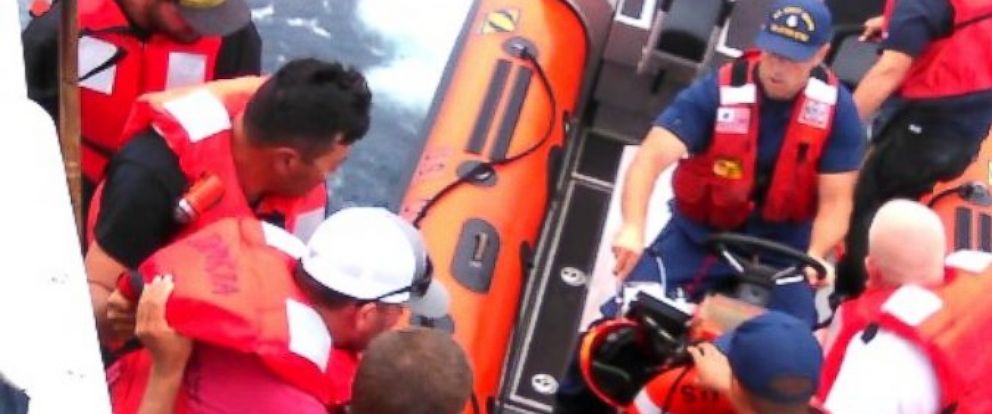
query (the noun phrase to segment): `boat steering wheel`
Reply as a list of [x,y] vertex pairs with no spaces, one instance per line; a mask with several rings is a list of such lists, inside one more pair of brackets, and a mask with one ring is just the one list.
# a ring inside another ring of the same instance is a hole
[[773,283],[778,279],[801,272],[807,268],[812,268],[815,272],[818,279],[823,280],[827,275],[827,269],[820,261],[802,252],[783,244],[752,236],[735,233],[724,232],[711,235],[706,243],[727,263],[731,266],[740,277],[744,278],[753,277],[755,267],[761,265],[742,256],[737,252],[746,251],[753,254],[762,253],[771,253],[784,258],[789,261],[789,266],[767,276],[767,281]]

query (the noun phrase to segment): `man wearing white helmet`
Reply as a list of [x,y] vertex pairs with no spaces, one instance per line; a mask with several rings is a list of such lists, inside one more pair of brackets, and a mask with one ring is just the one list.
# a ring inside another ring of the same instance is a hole
[[[449,300],[446,290],[431,278],[431,264],[419,232],[401,218],[381,208],[347,208],[329,217],[319,226],[306,246],[288,232],[252,219],[232,219],[219,222],[156,253],[138,269],[142,280],[149,281],[138,301],[135,333],[148,350],[150,369],[134,370],[133,358],[121,358],[123,368],[110,384],[116,412],[128,412],[127,407],[140,406],[140,412],[153,413],[184,409],[188,412],[269,412],[322,413],[336,410],[348,403],[359,354],[377,336],[395,326],[406,306],[417,314],[435,318],[446,314]],[[132,283],[122,277],[117,297],[136,297]],[[133,389],[146,378],[149,384],[138,396]],[[130,390],[118,395],[114,390]]]

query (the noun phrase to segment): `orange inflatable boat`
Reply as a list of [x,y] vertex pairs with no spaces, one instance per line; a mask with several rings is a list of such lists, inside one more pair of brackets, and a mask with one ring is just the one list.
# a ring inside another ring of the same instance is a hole
[[496,395],[531,258],[545,216],[552,182],[557,171],[570,117],[576,108],[586,60],[587,42],[581,20],[566,2],[552,0],[480,0],[474,5],[444,75],[427,124],[427,140],[400,211],[423,231],[434,264],[436,277],[446,285],[452,297],[450,319],[412,322],[452,328],[455,337],[469,354],[475,373],[475,395],[478,406],[491,406]]
[[948,182],[938,184],[931,195],[925,197],[923,201],[936,211],[943,221],[947,234],[948,252],[965,249],[992,252],[992,140],[986,139],[977,158],[959,178]]

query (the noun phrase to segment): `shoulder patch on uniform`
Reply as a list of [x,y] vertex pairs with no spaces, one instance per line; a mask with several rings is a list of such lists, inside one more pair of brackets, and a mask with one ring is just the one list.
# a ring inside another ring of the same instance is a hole
[[917,326],[938,311],[943,307],[943,302],[941,298],[933,292],[917,285],[905,285],[892,294],[882,307],[882,311],[894,317],[911,326]]
[[221,101],[206,89],[199,89],[186,95],[165,102],[163,106],[181,125],[188,135],[191,142],[197,142],[215,134],[231,128],[231,121],[226,109]]
[[804,92],[806,97],[821,102],[831,105],[836,105],[838,97],[838,88],[814,77],[810,77],[808,81]]
[[332,339],[319,314],[311,307],[291,299],[286,299],[286,312],[289,335],[289,347],[290,351],[307,359],[315,364],[322,372],[326,372],[332,343]]
[[755,85],[753,83],[740,86],[720,86],[720,105],[749,104],[757,103],[757,90]]
[[294,235],[279,227],[262,221],[262,228],[265,239],[268,246],[273,247],[289,255],[294,258],[299,259],[305,254],[307,249],[303,242]]

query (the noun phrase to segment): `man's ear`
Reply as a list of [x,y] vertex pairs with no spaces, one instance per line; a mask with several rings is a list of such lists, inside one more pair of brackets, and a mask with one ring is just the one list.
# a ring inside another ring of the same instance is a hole
[[288,147],[276,147],[269,149],[272,156],[273,170],[281,174],[285,174],[292,169],[291,168],[302,160],[302,158],[296,149]]
[[353,319],[357,328],[363,329],[373,323],[375,319],[376,303],[365,303],[355,307],[355,314]]
[[879,277],[879,269],[877,265],[871,255],[867,255],[864,260],[864,264],[866,272],[867,278],[866,283],[870,286],[874,284],[878,284],[880,282]]

